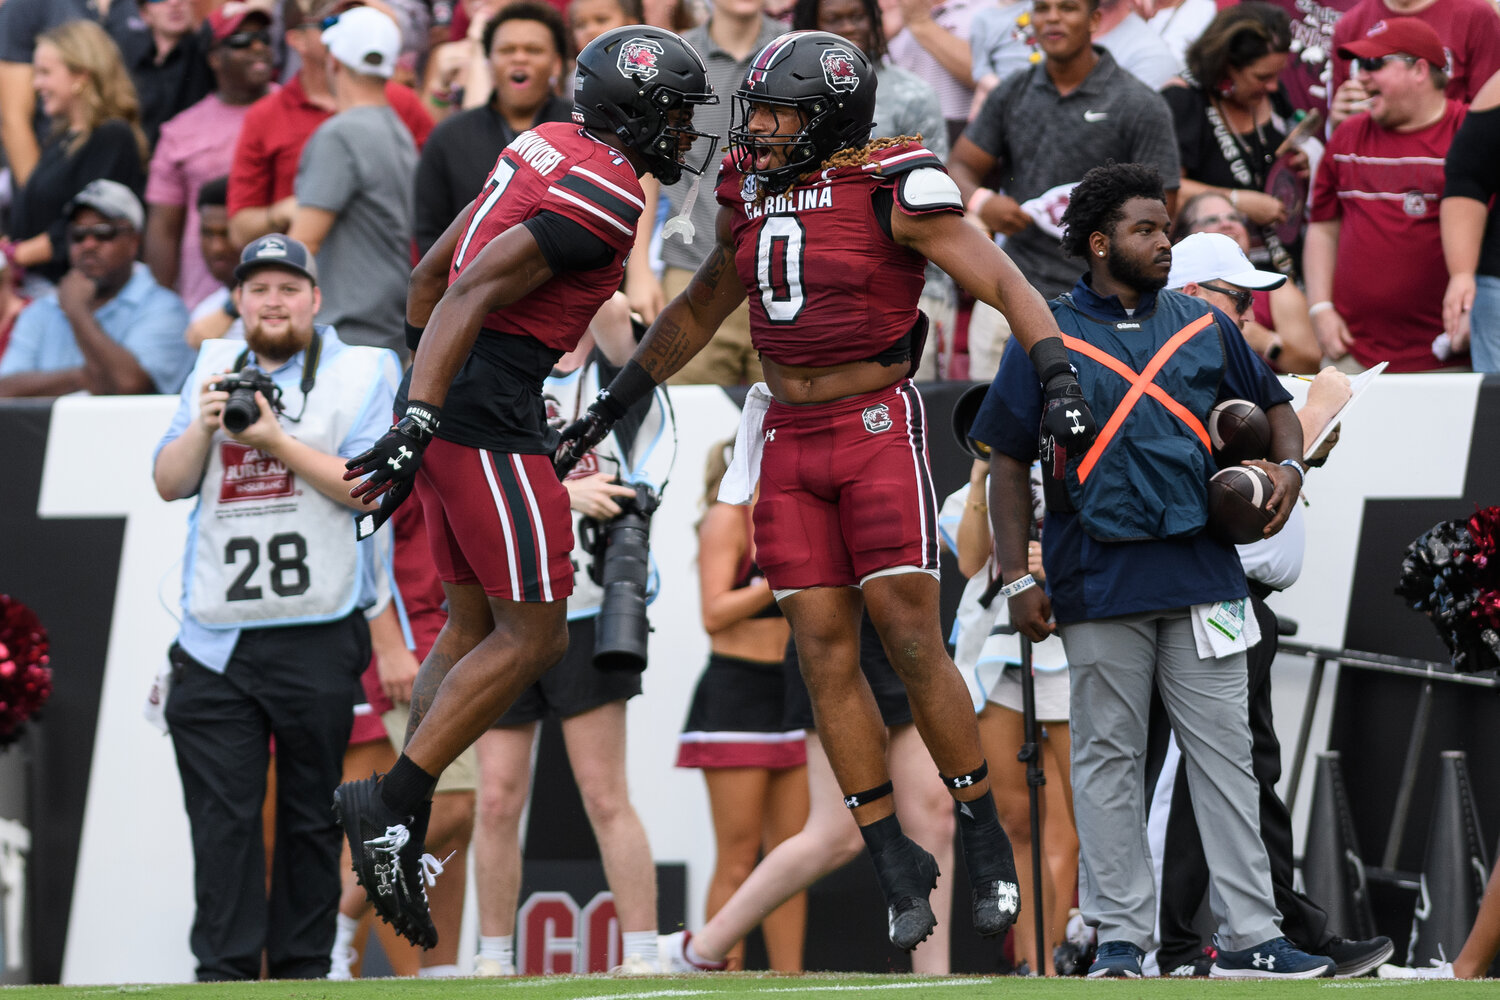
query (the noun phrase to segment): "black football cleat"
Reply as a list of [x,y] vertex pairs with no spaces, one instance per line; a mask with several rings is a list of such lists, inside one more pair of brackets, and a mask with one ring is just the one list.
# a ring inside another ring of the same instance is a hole
[[350,845],[354,871],[377,914],[411,943],[425,949],[437,944],[437,933],[429,913],[425,888],[443,868],[433,858],[433,870],[429,870],[428,857],[422,853],[422,844],[413,838],[410,827],[413,817],[398,815],[386,806],[379,795],[378,775],[365,779],[343,783],[334,792],[334,810]]
[[888,933],[891,943],[900,950],[911,951],[931,934],[937,922],[928,898],[940,873],[935,859],[926,851],[907,837],[903,836],[872,857],[880,885],[888,906]]

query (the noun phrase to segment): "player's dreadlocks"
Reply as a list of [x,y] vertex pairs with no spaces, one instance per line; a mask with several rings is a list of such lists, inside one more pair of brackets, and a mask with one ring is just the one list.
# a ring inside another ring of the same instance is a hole
[[874,138],[859,147],[848,147],[837,151],[824,162],[819,169],[833,169],[865,165],[874,153],[881,150],[909,143],[920,144],[922,140],[921,134],[913,136],[908,135]]
[[1102,165],[1090,169],[1072,192],[1062,218],[1063,235],[1060,241],[1062,250],[1070,256],[1084,259],[1088,258],[1088,239],[1093,232],[1110,233],[1123,218],[1123,207],[1128,200],[1138,197],[1165,202],[1165,193],[1160,175],[1154,167],[1133,163],[1117,163],[1111,160]]

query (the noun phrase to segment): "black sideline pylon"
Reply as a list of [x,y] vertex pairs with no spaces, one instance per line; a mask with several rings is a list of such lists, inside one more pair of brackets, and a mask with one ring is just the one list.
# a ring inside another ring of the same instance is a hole
[[1424,969],[1433,960],[1451,961],[1460,951],[1476,916],[1490,869],[1466,767],[1466,754],[1461,751],[1444,751],[1440,757],[1440,768],[1408,951],[1408,965]]
[[1307,895],[1327,912],[1329,932],[1360,941],[1374,936],[1375,928],[1363,863],[1345,791],[1338,751],[1328,751],[1317,754],[1314,791],[1303,862],[1303,874]]

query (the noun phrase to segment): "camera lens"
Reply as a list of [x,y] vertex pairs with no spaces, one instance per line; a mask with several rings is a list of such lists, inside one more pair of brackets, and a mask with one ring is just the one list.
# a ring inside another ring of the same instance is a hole
[[258,419],[260,414],[256,399],[256,389],[246,386],[240,386],[232,390],[222,412],[221,421],[225,429],[233,433],[241,433]]

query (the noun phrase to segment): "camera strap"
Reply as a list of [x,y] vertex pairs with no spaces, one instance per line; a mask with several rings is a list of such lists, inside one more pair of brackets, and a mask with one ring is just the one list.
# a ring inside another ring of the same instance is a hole
[[[323,338],[314,327],[312,339],[304,352],[304,370],[299,386],[303,399],[302,406],[297,417],[287,417],[292,423],[298,423],[306,410],[308,396],[315,385],[320,358]],[[247,346],[237,357],[233,366],[235,371],[241,371],[250,359],[251,351]]]

